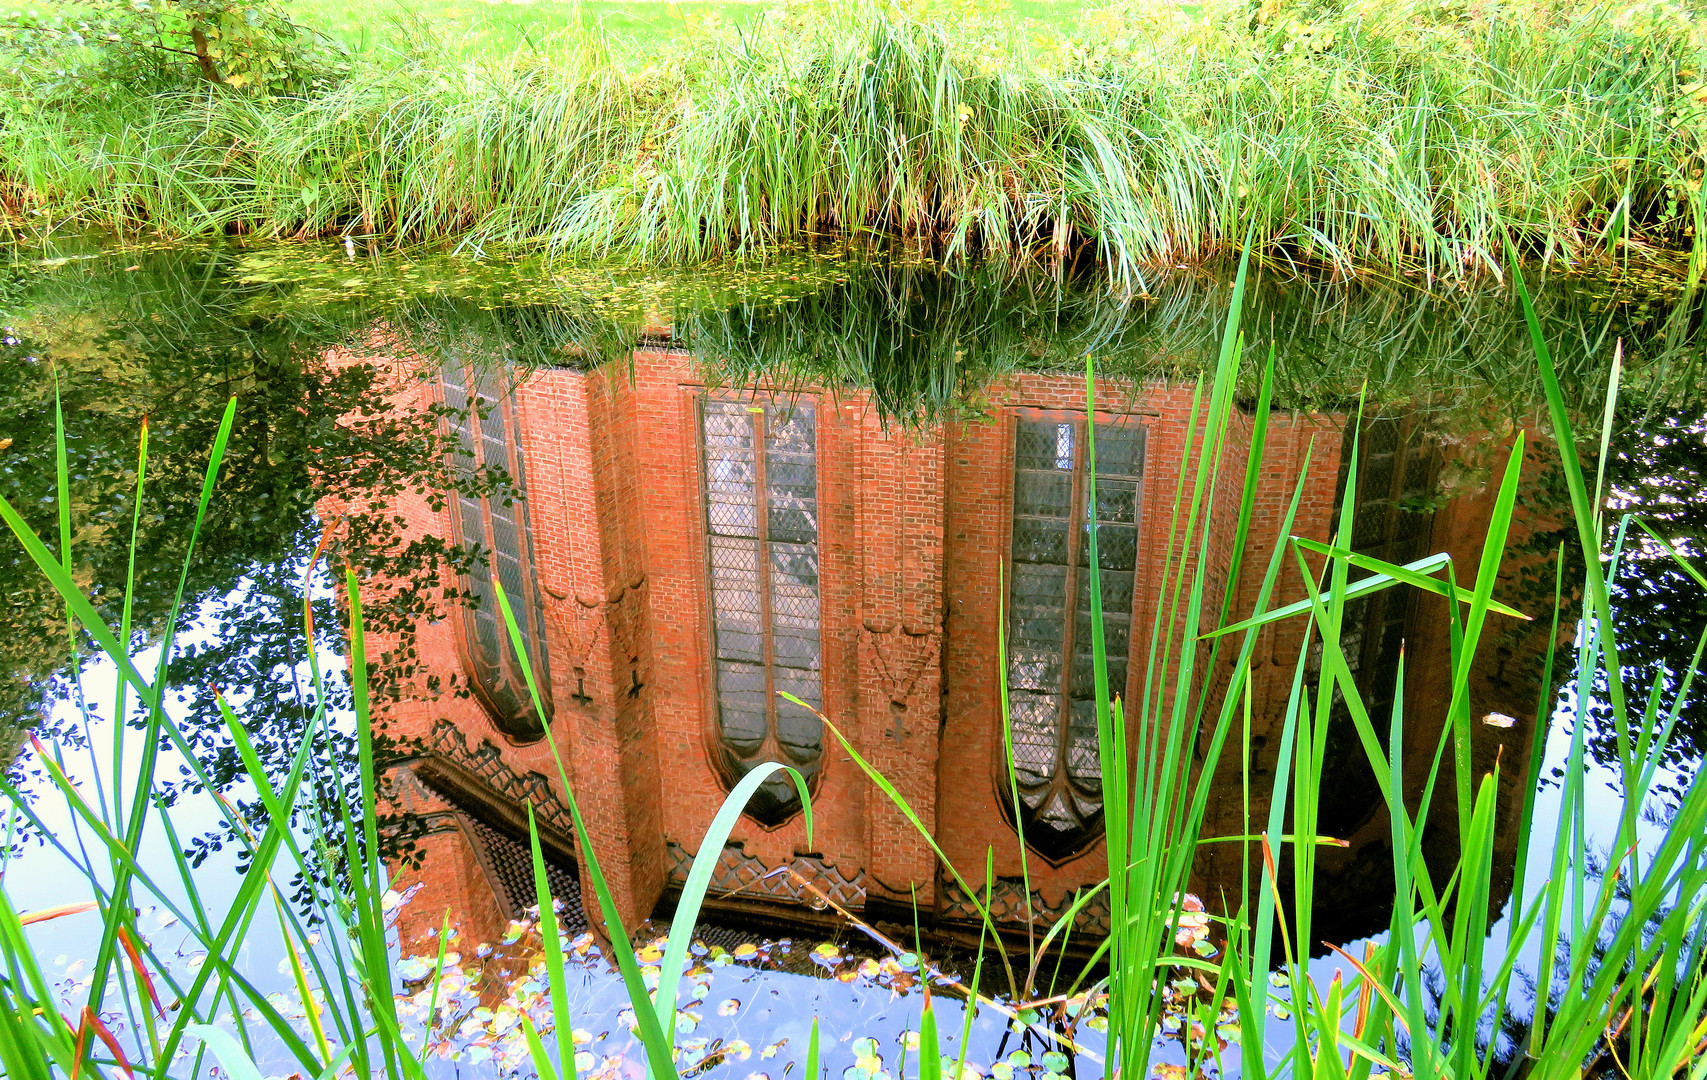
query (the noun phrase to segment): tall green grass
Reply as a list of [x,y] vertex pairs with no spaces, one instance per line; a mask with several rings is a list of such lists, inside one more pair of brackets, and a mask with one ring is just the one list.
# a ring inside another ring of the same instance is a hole
[[0,170],[26,225],[65,218],[164,234],[346,235],[540,244],[559,254],[666,261],[701,260],[834,234],[899,238],[954,258],[982,252],[1017,259],[1095,256],[1117,282],[1137,287],[1147,267],[1209,258],[1249,233],[1275,259],[1454,279],[1499,270],[1501,235],[1512,234],[1533,254],[1570,261],[1692,246],[1707,123],[1698,100],[1704,24],[1689,6],[1664,2],[1632,8],[1606,3],[1263,5],[1218,0],[1203,6],[1128,4],[1086,9],[1072,32],[1019,34],[972,15],[924,23],[877,7],[778,10],[745,24],[625,52],[620,42],[576,31],[509,59],[475,62],[430,49],[363,61],[334,89],[313,98],[268,98],[201,88],[143,96],[116,91],[39,103],[24,66],[0,112]]
[[[62,881],[85,888],[89,896],[48,911],[21,914],[0,887],[0,1063],[7,1076],[43,1080],[53,1076],[179,1075],[178,1051],[187,1040],[201,1045],[186,1067],[200,1075],[205,1052],[238,1080],[257,1078],[256,1036],[275,1040],[304,1076],[424,1077],[427,1045],[411,1046],[398,1015],[378,822],[378,795],[360,578],[347,567],[341,583],[349,612],[349,655],[358,759],[353,775],[316,776],[341,794],[336,820],[309,815],[303,833],[292,828],[294,803],[315,763],[311,750],[336,722],[320,704],[308,717],[289,772],[280,778],[266,769],[237,714],[220,698],[228,732],[268,816],[259,834],[227,798],[209,795],[243,846],[248,866],[226,911],[209,911],[168,807],[158,802],[160,752],[169,745],[213,793],[195,749],[163,705],[165,665],[173,650],[179,607],[174,603],[152,677],[137,668],[128,650],[128,597],[124,625],[115,633],[70,574],[69,476],[62,417],[58,415],[59,552],[52,551],[2,496],[0,516],[64,601],[68,639],[88,638],[117,671],[118,682],[111,754],[98,760],[93,796],[68,776],[62,751],[35,739],[32,748],[49,781],[47,792],[24,791],[2,778],[8,836],[24,820],[63,858]],[[672,1075],[675,992],[714,864],[705,859],[690,872],[673,922],[663,970],[675,973],[649,992],[595,857],[584,848],[583,877],[593,886],[653,1076]],[[68,1018],[24,926],[92,909],[102,917],[86,1004],[76,1020]],[[562,947],[530,806],[530,835],[559,1056],[554,1061],[530,1018],[522,1019],[540,1077],[575,1076]],[[308,1032],[300,1031],[269,992],[245,975],[240,957],[254,925],[272,907]],[[184,925],[207,958],[188,976],[150,941],[137,922],[143,906],[158,906]],[[720,851],[752,792],[775,772],[788,772],[806,799],[805,780],[786,766],[770,763],[753,770],[728,796],[700,848]],[[222,464],[238,405],[233,397],[211,449],[185,573]],[[123,759],[127,694],[134,694],[146,719],[143,759],[128,770]],[[50,828],[36,798],[61,796],[73,825],[68,835]],[[146,866],[136,855],[151,827],[168,839],[166,865]],[[314,687],[322,686],[312,618],[304,607],[305,658]],[[587,833],[554,739],[546,734],[579,836]],[[137,465],[135,514],[143,514],[148,440],[145,422]],[[280,890],[298,876],[306,885],[310,921]],[[131,1045],[112,1032],[101,1016],[115,1010],[127,1018]],[[493,583],[513,643],[523,645],[506,595]],[[344,881],[327,879],[329,867],[344,868]]]
[[[1461,568],[1437,554],[1400,567],[1351,551],[1357,447],[1333,540],[1326,545],[1290,535],[1303,484],[1294,492],[1250,617],[1229,624],[1247,533],[1256,497],[1273,380],[1272,352],[1252,417],[1226,594],[1210,590],[1211,508],[1228,459],[1242,344],[1239,321],[1246,275],[1241,265],[1219,362],[1197,396],[1187,437],[1187,465],[1176,480],[1166,567],[1138,700],[1124,702],[1109,692],[1098,574],[1089,579],[1112,931],[1071,986],[1108,994],[1110,1072],[1147,1077],[1164,1030],[1162,1017],[1183,1007],[1169,992],[1169,974],[1202,981],[1182,1009],[1207,1035],[1185,1040],[1188,1074],[1236,1067],[1242,1076],[1365,1078],[1386,1073],[1463,1078],[1498,1076],[1707,1077],[1707,838],[1707,782],[1696,776],[1671,808],[1659,836],[1639,834],[1638,822],[1656,794],[1661,761],[1707,644],[1706,629],[1680,681],[1657,675],[1645,704],[1633,708],[1616,689],[1609,704],[1620,751],[1621,812],[1612,838],[1592,835],[1582,810],[1586,789],[1585,716],[1598,684],[1620,681],[1605,567],[1588,558],[1571,698],[1577,707],[1546,884],[1527,897],[1520,868],[1502,942],[1492,935],[1496,829],[1517,829],[1520,867],[1529,852],[1536,800],[1528,797],[1520,821],[1496,820],[1499,772],[1516,769],[1533,792],[1541,764],[1541,737],[1530,761],[1497,762],[1491,773],[1475,776],[1471,756],[1471,666],[1492,617],[1523,617],[1492,598],[1516,504],[1525,435],[1519,432],[1497,490],[1480,564]],[[1326,989],[1312,978],[1315,848],[1334,839],[1317,832],[1326,739],[1342,701],[1385,800],[1391,824],[1395,891],[1390,930],[1360,958],[1338,951],[1346,965]],[[1281,618],[1307,618],[1284,718],[1266,821],[1246,822],[1243,903],[1218,919],[1224,947],[1218,957],[1183,954],[1174,944],[1192,909],[1185,893],[1223,753],[1240,747],[1247,814],[1250,790],[1247,682],[1258,631]],[[1447,715],[1421,797],[1404,787],[1403,661],[1391,717],[1369,714],[1341,643],[1348,599],[1386,588],[1420,589],[1448,598],[1451,659]],[[1601,483],[1587,486],[1557,372],[1514,259],[1518,290],[1568,487],[1579,543],[1595,554],[1605,547]],[[1432,809],[1450,805],[1457,861],[1444,873],[1424,859],[1422,841]],[[1051,943],[1071,933],[1076,906],[1028,943],[1031,974],[1040,970]],[[1561,580],[1535,725],[1545,731],[1551,711]],[[1267,609],[1282,572],[1296,572],[1308,595],[1303,602]],[[838,734],[846,751],[924,832],[899,794]],[[1238,641],[1230,683],[1217,686],[1218,649]],[[1215,1033],[1229,1032],[1222,1002],[1236,1001],[1236,1049],[1222,1050]],[[1621,369],[1613,364],[1601,441],[1603,462]],[[1639,522],[1627,516],[1619,525],[1613,556]],[[1292,896],[1283,896],[1279,860],[1290,860]],[[1518,971],[1526,957],[1540,957],[1534,984]],[[1290,988],[1283,1001],[1271,1002],[1271,976]],[[1094,372],[1087,357],[1087,410],[1094,410]],[[1098,565],[1095,528],[1089,529],[1089,566]],[[1094,441],[1087,476],[1095,499]],[[1680,558],[1697,585],[1707,579]],[[946,870],[972,896],[960,870]],[[1308,663],[1319,646],[1319,675]],[[1040,993],[1028,979],[1020,996]],[[1610,860],[1596,857],[1610,838]]]
[[[1586,559],[1581,610],[1574,660],[1575,723],[1562,788],[1563,806],[1545,880],[1515,887],[1502,932],[1490,935],[1496,828],[1519,828],[1527,849],[1532,820],[1496,820],[1497,773],[1518,768],[1533,785],[1540,757],[1476,776],[1470,766],[1470,665],[1493,619],[1512,615],[1491,598],[1516,500],[1523,436],[1497,489],[1483,558],[1472,568],[1435,556],[1397,567],[1349,551],[1354,493],[1348,492],[1335,538],[1326,544],[1288,538],[1270,553],[1234,548],[1228,582],[1247,559],[1267,559],[1255,612],[1235,623],[1230,596],[1212,587],[1210,521],[1221,482],[1239,482],[1237,538],[1246,534],[1259,482],[1273,359],[1248,422],[1234,408],[1241,361],[1242,266],[1219,361],[1197,394],[1186,465],[1173,490],[1167,569],[1136,701],[1112,696],[1100,630],[1095,639],[1098,720],[1104,783],[1111,932],[1071,989],[1108,996],[1110,1073],[1148,1076],[1166,1013],[1237,1033],[1237,1048],[1188,1041],[1188,1066],[1228,1065],[1247,1077],[1508,1076],[1707,1077],[1707,976],[1700,943],[1707,928],[1707,780],[1691,780],[1660,827],[1640,823],[1707,636],[1677,685],[1657,681],[1646,701],[1625,701],[1606,583],[1617,563]],[[87,1012],[64,1017],[24,926],[53,912],[20,913],[0,888],[0,1063],[11,1077],[177,1075],[176,1049],[195,1039],[233,1075],[248,1077],[258,1036],[277,1040],[304,1075],[421,1076],[423,1051],[405,1040],[395,1008],[378,841],[360,580],[345,574],[360,761],[351,774],[314,777],[346,793],[343,818],[292,832],[289,811],[313,762],[306,737],[289,775],[276,784],[255,756],[235,710],[224,718],[269,816],[263,829],[233,819],[253,867],[224,911],[209,909],[175,838],[171,812],[152,803],[161,745],[174,745],[193,769],[197,759],[161,702],[163,677],[142,672],[67,571],[68,508],[56,552],[3,500],[0,515],[64,601],[69,632],[89,635],[148,718],[144,760],[108,773],[125,781],[93,795],[69,781],[53,747],[34,748],[77,824],[75,837],[48,832],[32,793],[5,785],[9,813],[41,828],[102,918]],[[1391,930],[1324,988],[1311,981],[1313,870],[1324,741],[1336,701],[1342,700],[1389,807],[1395,888]],[[1281,737],[1267,820],[1247,824],[1244,902],[1218,920],[1219,955],[1181,954],[1175,938],[1195,917],[1185,898],[1213,781],[1225,755],[1250,752],[1241,724],[1255,635],[1283,617],[1308,620]],[[1421,799],[1402,789],[1403,692],[1390,718],[1368,715],[1341,645],[1347,598],[1386,588],[1421,589],[1449,598],[1450,706]],[[673,993],[712,867],[695,864],[672,926],[656,1000],[649,993],[596,861],[587,851],[581,870],[601,904],[653,1078],[672,1076]],[[1553,361],[1520,286],[1580,542],[1591,553],[1609,548],[1600,478],[1585,475]],[[1622,808],[1602,867],[1583,810],[1588,780],[1581,713],[1602,684],[1619,737]],[[237,953],[268,904],[284,932],[293,981],[321,1003],[299,1030],[242,971]],[[1022,967],[1001,952],[1006,995],[990,995],[980,963],[967,995],[1024,1023],[1048,955],[1071,935],[1074,912],[1034,932]],[[187,977],[155,953],[135,922],[143,898],[178,916],[208,959]],[[317,940],[273,884],[283,873],[330,864],[350,869],[345,887],[311,883],[314,912],[331,930]],[[556,1032],[570,1028],[559,931],[541,885],[541,917]],[[929,996],[921,1017],[920,1080],[936,1080],[965,1061],[943,1061]],[[743,799],[778,766],[749,775],[712,822],[701,850],[718,850],[739,816]],[[536,1070],[558,1080],[574,1075],[573,1047],[552,1050],[530,1020],[527,1032]],[[1455,832],[1457,862],[1445,871],[1423,859],[1421,838],[1431,826]],[[154,828],[173,839],[168,867],[141,866],[134,852]],[[205,512],[237,406],[233,401],[211,453],[201,496]],[[1299,573],[1308,594],[1304,603],[1268,609],[1281,574]],[[1518,966],[1537,957],[1541,1002],[1530,1016]],[[1184,1006],[1168,987],[1182,973],[1214,988]],[[121,1010],[130,1020],[123,1045],[97,1020],[104,1010]],[[944,861],[995,931],[983,890]],[[1271,1010],[1270,974],[1289,981],[1288,1011]],[[905,810],[905,803],[844,738],[849,754]],[[1215,685],[1222,650],[1234,649],[1231,685]],[[1622,520],[1609,544],[1612,558],[1640,523]],[[1236,425],[1248,423],[1249,460],[1234,458]],[[1293,896],[1281,897],[1280,858],[1290,858]],[[1525,1033],[1515,1049],[1489,1036],[1508,1027]],[[1092,627],[1101,628],[1099,581],[1092,575]],[[1071,1038],[1033,1023],[1033,1030],[1075,1051]],[[1311,641],[1320,642],[1320,676],[1308,676]],[[580,811],[562,770],[559,777],[580,832]],[[145,497],[146,442],[138,464],[137,497]],[[501,589],[498,598],[517,648],[520,638]],[[220,1014],[239,1016],[233,1033],[211,1025]],[[1222,999],[1237,1001],[1237,1018],[1221,1023]],[[1456,809],[1443,826],[1428,820],[1439,805]],[[324,731],[334,719],[319,711],[306,729]]]

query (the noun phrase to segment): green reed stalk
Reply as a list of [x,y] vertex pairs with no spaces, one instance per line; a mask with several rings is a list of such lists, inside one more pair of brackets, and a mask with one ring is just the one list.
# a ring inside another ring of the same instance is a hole
[[[1207,569],[1218,484],[1232,455],[1233,389],[1240,361],[1242,266],[1220,359],[1191,422],[1192,463],[1175,491],[1162,601],[1136,711],[1109,687],[1098,572],[1090,580],[1098,727],[1103,771],[1112,932],[1097,957],[1109,960],[1111,1064],[1130,1077],[1146,1075],[1163,1005],[1160,979],[1170,966],[1202,974],[1239,1003],[1242,1074],[1368,1078],[1376,1068],[1471,1080],[1494,1076],[1499,1056],[1483,1024],[1509,1010],[1525,950],[1538,956],[1540,993],[1519,1057],[1536,1080],[1618,1071],[1637,1077],[1703,1076],[1707,1019],[1707,779],[1691,778],[1662,827],[1637,828],[1707,645],[1707,631],[1674,685],[1657,675],[1640,705],[1624,695],[1608,586],[1631,528],[1652,531],[1634,518],[1621,518],[1602,566],[1601,479],[1590,496],[1564,397],[1518,276],[1585,562],[1574,680],[1577,711],[1564,773],[1561,824],[1547,852],[1549,872],[1533,898],[1515,893],[1504,933],[1490,940],[1496,828],[1531,831],[1534,800],[1526,795],[1521,822],[1497,820],[1500,770],[1535,778],[1540,755],[1471,774],[1471,670],[1491,617],[1519,614],[1492,598],[1518,497],[1526,436],[1518,435],[1495,494],[1484,550],[1467,588],[1442,555],[1396,565],[1353,552],[1357,442],[1334,540],[1326,544],[1292,537],[1303,482],[1295,489],[1252,614],[1231,626],[1231,599],[1209,596]],[[150,679],[132,661],[123,619],[115,633],[70,576],[65,439],[59,425],[60,552],[52,552],[3,498],[0,515],[66,604],[68,619],[104,652],[147,715],[149,738],[129,794],[118,781],[87,793],[70,780],[54,748],[38,746],[39,760],[75,822],[72,836],[53,835],[28,795],[0,779],[10,819],[31,822],[86,888],[102,919],[95,985],[118,988],[137,1044],[111,1047],[95,1023],[61,1016],[19,914],[0,889],[0,1064],[12,1076],[113,1075],[121,1052],[144,1074],[164,1080],[184,1038],[199,1039],[235,1077],[252,1071],[253,1036],[240,1018],[235,1036],[209,1026],[222,1014],[252,1014],[305,1075],[423,1076],[423,1059],[403,1042],[395,1009],[377,852],[376,786],[359,580],[345,572],[359,757],[355,776],[314,777],[337,791],[341,817],[324,827],[310,814],[306,845],[290,825],[312,762],[305,737],[281,786],[272,784],[235,710],[219,702],[228,733],[267,813],[264,829],[219,804],[252,866],[225,912],[207,910],[167,809],[155,805],[157,750],[169,742],[205,784],[206,772],[160,699],[178,608],[168,622],[161,665]],[[1174,954],[1173,940],[1219,758],[1241,710],[1248,716],[1248,676],[1257,635],[1271,622],[1309,616],[1283,720],[1267,823],[1258,835],[1237,837],[1247,854],[1245,906],[1225,916],[1228,942],[1219,964]],[[1327,731],[1341,701],[1383,794],[1390,822],[1395,895],[1390,932],[1324,989],[1309,979],[1317,815]],[[1450,704],[1419,801],[1404,789],[1404,663],[1391,717],[1370,716],[1342,647],[1348,600],[1403,586],[1446,598]],[[761,765],[737,785],[707,831],[672,925],[657,998],[650,999],[554,742],[551,749],[655,1080],[672,1075],[675,991],[715,861],[748,796],[782,765]],[[305,1040],[235,962],[270,892],[299,985],[320,992],[324,1011]],[[1604,873],[1590,873],[1584,712],[1602,685],[1616,731],[1624,801]],[[536,829],[531,833],[559,1051],[554,1062],[531,1023],[526,1032],[542,1075],[574,1076],[573,1034]],[[315,946],[298,914],[279,904],[274,875],[338,864],[349,870],[348,893],[316,891],[313,906],[333,931]],[[133,911],[145,897],[179,919],[208,960],[185,980],[140,936]],[[1291,1042],[1269,1062],[1268,985],[1279,931],[1280,965],[1293,987]],[[137,862],[150,821],[171,840],[173,880]],[[236,408],[230,405],[212,451],[187,559],[205,517]],[[1092,889],[1049,927],[1032,952],[1027,989],[1045,952],[1070,932]],[[1451,867],[1430,866],[1421,841],[1429,828],[1451,830],[1458,852]],[[1217,706],[1210,691],[1221,637],[1244,635]],[[1305,600],[1268,609],[1288,554],[1300,573]],[[924,1014],[920,1074],[941,1074],[934,1012]],[[1260,473],[1254,450],[1240,493],[1240,530],[1247,530]],[[1277,858],[1292,843],[1291,918],[1281,918]],[[855,759],[928,837],[900,795],[855,754]],[[987,872],[982,896],[962,880],[992,934]],[[518,652],[523,642],[501,587],[496,597]],[[173,1017],[154,1016],[157,991],[180,1003]],[[311,677],[321,687],[310,622],[304,620]],[[332,721],[317,704],[304,731],[327,731]],[[1265,409],[1251,419],[1251,446],[1263,446]],[[1095,376],[1087,363],[1087,412],[1095,416]],[[1706,588],[1707,577],[1679,556],[1687,575]],[[807,1071],[817,1073],[816,1027]],[[1101,567],[1092,526],[1089,563]],[[1319,642],[1319,676],[1308,664]]]
[[[103,915],[105,931],[96,960],[97,979],[125,990],[134,1031],[148,1031],[148,1042],[105,1060],[92,1055],[105,1044],[105,1028],[73,1024],[60,1015],[15,911],[0,890],[0,951],[7,973],[0,981],[0,1058],[9,1075],[46,1077],[43,1063],[104,1077],[114,1065],[164,1078],[184,1037],[198,1039],[233,1077],[254,1076],[252,1041],[239,1013],[250,1009],[306,1075],[331,1075],[346,1064],[360,1074],[414,1079],[423,1076],[423,1056],[406,1045],[395,1009],[377,835],[377,795],[360,584],[352,569],[345,573],[359,761],[355,777],[329,777],[340,790],[353,779],[350,797],[333,800],[339,812],[330,832],[309,820],[310,850],[303,849],[291,825],[315,741],[304,737],[280,789],[275,787],[237,715],[221,696],[218,704],[234,747],[267,812],[267,826],[258,836],[224,799],[218,805],[250,859],[250,868],[224,916],[210,919],[166,808],[156,809],[189,910],[134,856],[156,788],[152,773],[161,739],[172,742],[209,793],[215,789],[175,721],[159,704],[160,673],[151,682],[133,665],[124,639],[109,628],[71,579],[64,560],[53,555],[3,497],[0,515],[65,600],[69,617],[91,636],[147,709],[150,740],[132,795],[138,806],[121,818],[122,788],[111,788],[112,803],[91,804],[44,746],[41,761],[79,828],[90,833],[109,864],[110,886],[92,860],[77,856],[40,818],[29,795],[0,779],[11,813],[30,821],[87,885]],[[716,857],[699,860],[672,925],[669,953],[677,978],[663,984],[656,1006],[647,991],[592,850],[584,842],[585,868],[600,898],[654,1073],[672,1076],[673,993]],[[262,901],[270,891],[309,1018],[313,1041],[306,1043],[262,991],[244,977],[235,962]],[[185,985],[135,926],[133,894],[144,894],[184,925],[208,957]],[[297,912],[279,903],[273,876],[281,859],[310,884],[313,908],[332,930],[316,946]],[[780,765],[768,764],[748,775],[730,797],[705,837],[702,852],[720,851],[746,800]],[[562,1076],[573,1077],[573,1043],[561,970],[553,971],[552,992]],[[232,401],[215,442],[192,536],[191,558],[235,413]],[[158,1008],[151,983],[167,990],[179,1004],[169,1030],[159,1033],[152,1015],[137,1023],[137,1011]],[[348,891],[322,891],[317,870],[340,861],[349,869]],[[323,691],[310,620],[304,623],[312,682]],[[210,1026],[224,1001],[237,1021],[237,1035]],[[542,924],[562,960],[548,897],[543,897]],[[306,721],[310,732],[331,722],[319,704]],[[114,941],[125,941],[136,966],[127,970]],[[564,783],[580,836],[587,836],[570,788]],[[501,587],[496,591],[513,635],[517,632]],[[169,655],[175,609],[162,652]],[[62,436],[59,457],[62,475],[66,461]],[[804,781],[792,775],[805,800]]]

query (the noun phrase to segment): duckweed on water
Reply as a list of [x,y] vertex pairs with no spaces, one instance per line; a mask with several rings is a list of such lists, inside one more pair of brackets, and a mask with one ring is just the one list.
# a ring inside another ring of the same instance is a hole
[[[678,1001],[676,1062],[682,1076],[694,1077],[720,1070],[734,1078],[770,1075],[741,1070],[772,1060],[785,1075],[797,1066],[789,1039],[742,1037],[742,1025],[757,1003],[777,994],[764,976],[790,973],[846,985],[841,999],[849,1004],[877,995],[892,1002],[920,995],[928,981],[934,994],[951,993],[952,974],[941,974],[912,951],[878,957],[854,955],[836,942],[805,943],[756,939],[726,946],[694,940]],[[399,1014],[418,1024],[432,1055],[442,1061],[484,1064],[499,1070],[519,1070],[527,1065],[528,1051],[520,1020],[525,1016],[543,1033],[551,1033],[553,1020],[537,915],[512,920],[500,942],[446,952],[441,969],[437,956],[405,956],[396,968],[405,987],[398,997]],[[584,1077],[615,1080],[641,1058],[633,1010],[623,1007],[576,1015],[577,1066]],[[898,1068],[920,1051],[919,1031],[905,1027],[892,1048],[885,1037],[859,1033],[860,1008],[842,1008],[852,1028],[826,1033],[845,1044],[854,1061],[838,1073],[845,1080],[896,1080]],[[1073,1065],[1068,1054],[1057,1048],[1034,1051],[980,1045],[971,1049],[961,1080],[1061,1080]],[[1107,995],[1078,993],[1031,1005],[1017,1003],[1008,1037],[1042,1023],[1071,1039],[1077,1029],[1099,1034],[1107,1029]],[[1171,985],[1162,1037],[1201,1048],[1206,1038],[1201,984],[1184,976]],[[589,1002],[598,1001],[597,986],[614,986],[614,974],[594,936],[586,932],[567,944],[566,957],[573,982],[588,987]],[[655,991],[668,938],[660,935],[637,945],[634,953],[649,986]],[[1227,998],[1215,1016],[1221,1050],[1236,1036],[1234,1002]],[[1187,948],[1208,940],[1210,920],[1183,920],[1178,943]],[[944,1055],[944,1076],[953,1076],[958,1058]],[[1186,912],[1203,910],[1196,897],[1185,897]],[[824,1019],[834,1026],[839,1007],[832,1003]],[[760,1017],[760,1031],[769,1027],[768,1017]]]

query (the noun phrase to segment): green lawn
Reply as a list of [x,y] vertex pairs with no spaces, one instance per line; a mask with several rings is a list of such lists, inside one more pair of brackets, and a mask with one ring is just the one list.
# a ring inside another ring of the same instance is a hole
[[[468,55],[500,55],[544,47],[553,35],[574,26],[601,29],[611,37],[642,40],[675,37],[712,21],[740,24],[750,22],[770,6],[823,6],[791,0],[583,0],[296,0],[291,9],[296,20],[337,37],[353,50],[364,51],[408,35],[411,26],[430,32]],[[1074,16],[1089,5],[1083,0],[1020,0],[1016,2],[908,4],[911,10],[938,10],[948,19],[974,9],[982,19],[1008,17],[1017,25],[1035,23],[1058,27],[1069,26]]]

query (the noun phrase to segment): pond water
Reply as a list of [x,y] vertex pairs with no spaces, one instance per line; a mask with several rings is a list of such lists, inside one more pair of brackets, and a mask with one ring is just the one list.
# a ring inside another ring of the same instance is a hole
[[[1175,490],[1193,480],[1194,384],[1217,356],[1231,292],[1226,275],[1180,270],[1123,299],[1089,282],[826,252],[686,272],[554,268],[529,259],[382,254],[325,247],[107,249],[17,253],[0,283],[0,491],[41,536],[58,538],[53,395],[64,408],[72,574],[116,626],[128,573],[140,666],[153,671],[196,509],[209,444],[230,395],[239,403],[229,454],[184,583],[186,621],[165,670],[198,763],[246,814],[260,809],[217,711],[224,693],[275,777],[308,736],[319,764],[354,760],[341,597],[327,566],[360,568],[382,739],[384,873],[392,890],[403,1007],[449,1076],[529,1069],[516,1017],[542,1005],[526,807],[531,807],[573,949],[574,1023],[583,1075],[634,1075],[643,1066],[577,864],[590,846],[648,965],[693,859],[718,859],[677,1032],[684,1070],[771,1080],[799,1070],[813,1016],[823,1024],[826,1069],[854,1080],[901,1074],[916,1044],[923,985],[938,987],[945,1054],[960,1054],[961,1016],[951,981],[968,981],[980,931],[967,886],[984,889],[1014,955],[1107,874],[1090,662],[1088,518],[1097,520],[1111,687],[1142,701],[1154,627],[1176,625]],[[1525,806],[1545,838],[1558,811],[1547,787],[1579,712],[1543,679],[1557,552],[1570,516],[1524,326],[1504,286],[1433,295],[1419,283],[1348,286],[1270,272],[1254,279],[1244,315],[1247,386],[1231,428],[1204,565],[1233,622],[1250,611],[1294,492],[1293,535],[1328,540],[1349,485],[1357,494],[1353,550],[1398,564],[1442,551],[1473,574],[1515,432],[1529,438],[1499,600],[1536,618],[1495,621],[1472,677],[1475,770],[1542,755],[1539,793],[1521,768],[1501,768],[1494,908],[1513,891]],[[1598,424],[1615,347],[1624,366],[1605,475],[1615,502],[1698,539],[1707,492],[1697,315],[1662,282],[1631,274],[1542,276],[1538,308],[1577,415]],[[84,786],[113,788],[114,669],[84,649],[69,657],[60,605],[14,544],[5,554],[0,705],[22,783],[51,831],[75,835],[23,736],[42,734]],[[968,1030],[965,1062],[981,1076],[1101,1075],[1100,1017],[1076,976],[1108,923],[1105,901],[1079,908],[1066,950],[1009,986],[989,961],[982,988],[1022,1015],[982,1008]],[[1339,946],[1384,933],[1392,909],[1391,847],[1382,796],[1341,707],[1325,741],[1320,829],[1314,932]],[[1446,601],[1390,589],[1348,606],[1346,652],[1372,715],[1404,705],[1407,789],[1420,792],[1446,713]],[[1262,819],[1303,628],[1298,619],[1264,630],[1253,657],[1248,717],[1250,795],[1224,762],[1206,812],[1204,836],[1241,837]],[[1640,682],[1687,661],[1707,603],[1656,551],[1639,548],[1621,569],[1616,597],[1625,659]],[[164,867],[173,842],[195,852],[200,902],[219,910],[246,873],[225,818],[186,769],[170,768],[177,837],[149,833],[138,857]],[[20,911],[80,901],[56,851],[25,835],[3,878]],[[792,784],[765,782],[720,852],[700,841],[730,786],[767,759],[793,764],[812,791],[812,835]],[[75,1009],[95,915],[40,922],[30,932]],[[1190,885],[1213,915],[1238,904],[1248,850],[1236,840],[1203,846]],[[1238,495],[1260,367],[1273,351],[1273,402],[1241,569]],[[250,977],[291,1000],[290,966],[277,928],[261,917],[245,941]],[[1707,711],[1685,705],[1668,775],[1689,776],[1707,738]],[[887,778],[934,835],[942,858],[852,760],[850,745]],[[197,965],[192,939],[162,910],[147,914],[156,944]],[[150,483],[130,556],[136,443],[147,417]],[[588,829],[575,838],[546,730],[563,753]],[[1219,710],[1231,656],[1203,651],[1205,706]],[[1585,736],[1601,763],[1614,755],[1603,711],[1588,703]],[[313,609],[324,684],[309,682],[300,613]],[[513,602],[525,658],[504,633],[490,578]],[[1441,827],[1427,856],[1450,866],[1457,831]],[[317,703],[338,720],[308,733],[301,718]],[[134,764],[145,736],[132,725],[117,734]],[[431,978],[446,925],[451,978]],[[1085,356],[1100,378],[1093,410],[1085,408]],[[1306,595],[1288,573],[1276,603]],[[290,1069],[262,1044],[263,1068]]]

